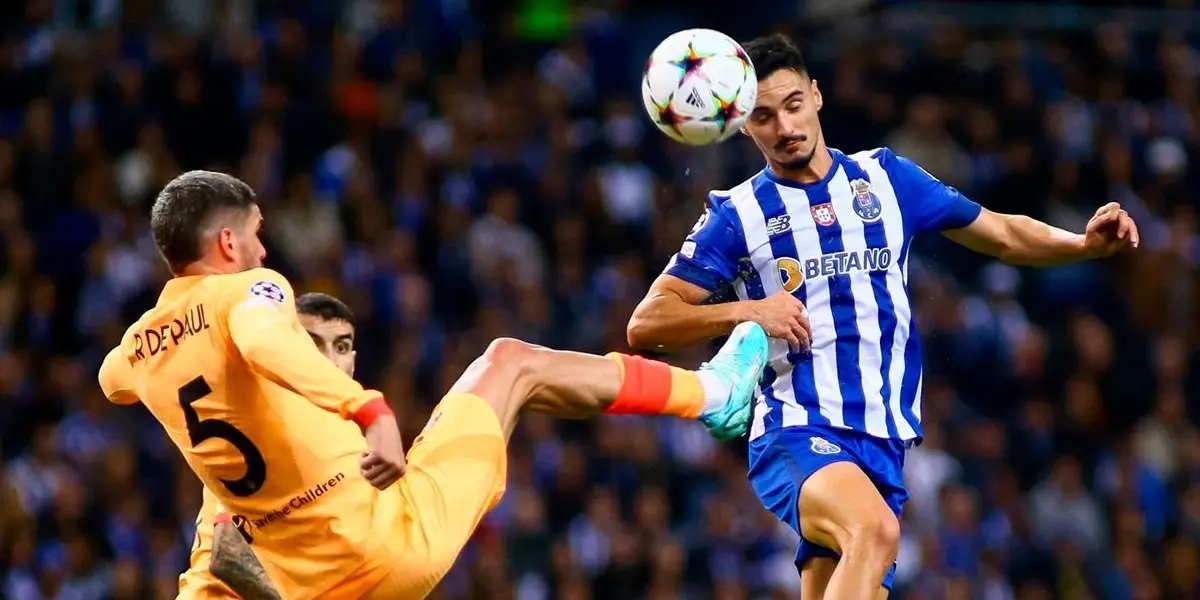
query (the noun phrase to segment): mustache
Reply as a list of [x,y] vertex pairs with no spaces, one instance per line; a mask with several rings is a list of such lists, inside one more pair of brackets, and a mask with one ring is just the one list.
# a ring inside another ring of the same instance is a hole
[[807,136],[802,134],[797,136],[786,137],[777,142],[776,149],[781,150],[785,149],[787,145],[793,142],[802,143],[808,140]]

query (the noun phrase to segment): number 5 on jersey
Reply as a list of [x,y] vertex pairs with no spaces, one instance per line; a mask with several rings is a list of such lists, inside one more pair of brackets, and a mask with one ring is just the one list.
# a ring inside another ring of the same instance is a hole
[[186,426],[192,446],[197,446],[207,440],[217,439],[226,441],[240,452],[246,464],[246,474],[237,480],[219,480],[229,492],[238,497],[250,496],[261,489],[267,477],[267,471],[264,458],[260,450],[244,433],[228,422],[217,419],[200,419],[192,404],[211,393],[212,389],[202,377],[197,377],[178,389],[179,402],[184,414]]

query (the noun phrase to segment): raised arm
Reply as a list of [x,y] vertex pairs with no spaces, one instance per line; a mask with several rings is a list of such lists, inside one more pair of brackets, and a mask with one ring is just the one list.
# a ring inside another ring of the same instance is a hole
[[878,158],[896,192],[904,218],[906,230],[915,233],[940,232],[953,241],[978,252],[994,256],[1010,264],[1028,266],[1052,266],[1111,255],[1127,244],[1138,245],[1139,239],[1135,223],[1117,203],[1110,203],[1100,208],[1089,222],[1084,234],[1071,233],[1026,216],[1001,214],[984,209],[952,187],[946,185],[910,161],[882,149]]
[[984,209],[971,225],[943,232],[946,237],[970,249],[996,257],[1009,264],[1044,267],[1109,256],[1127,244],[1137,247],[1140,241],[1136,225],[1128,214],[1116,203],[1110,203],[1100,208],[1089,222],[1084,234],[1071,233],[1026,216],[1001,214]]
[[781,293],[768,299],[712,302],[716,295],[728,289],[736,278],[738,263],[746,253],[744,239],[732,216],[726,215],[720,198],[710,197],[710,207],[701,218],[676,254],[636,308],[627,326],[627,338],[631,347],[656,350],[674,350],[727,334],[739,323],[749,321],[758,322],[770,336],[786,340],[795,348],[806,346],[811,334],[804,306],[790,294]]
[[230,336],[240,354],[257,374],[304,397],[315,404],[348,420],[353,419],[361,425],[373,411],[387,408],[380,392],[366,389],[322,356],[300,324],[295,311],[293,294],[290,284],[277,272],[261,269],[254,272],[256,281],[247,281],[244,289],[232,289],[234,296],[227,320]]
[[380,489],[386,488],[403,474],[405,466],[402,439],[393,413],[379,392],[365,389],[321,354],[299,322],[295,308],[292,287],[279,273],[266,269],[255,269],[244,281],[246,289],[235,289],[227,320],[230,336],[241,355],[257,374],[358,425],[363,432],[370,452],[360,461],[361,472],[370,483]]

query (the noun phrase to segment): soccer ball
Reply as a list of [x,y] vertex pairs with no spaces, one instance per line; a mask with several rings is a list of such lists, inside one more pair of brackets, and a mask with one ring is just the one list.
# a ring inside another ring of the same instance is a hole
[[738,43],[725,34],[710,29],[689,29],[672,34],[659,44],[649,57],[642,82],[643,105],[651,119],[662,132],[676,141],[691,145],[705,145],[725,141],[741,128],[755,103],[757,94],[757,76],[749,57]]

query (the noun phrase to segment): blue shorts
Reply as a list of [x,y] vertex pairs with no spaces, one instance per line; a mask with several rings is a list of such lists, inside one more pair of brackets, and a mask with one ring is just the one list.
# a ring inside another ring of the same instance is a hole
[[[753,488],[765,507],[802,536],[795,560],[799,569],[811,557],[838,557],[837,553],[803,538],[800,530],[798,508],[799,492],[805,481],[818,470],[833,463],[847,461],[857,465],[874,484],[882,497],[898,518],[908,495],[902,477],[905,452],[911,444],[905,441],[881,439],[856,431],[825,426],[800,426],[771,431],[749,443],[749,477]],[[890,590],[894,581],[895,569],[894,563],[881,584]]]

